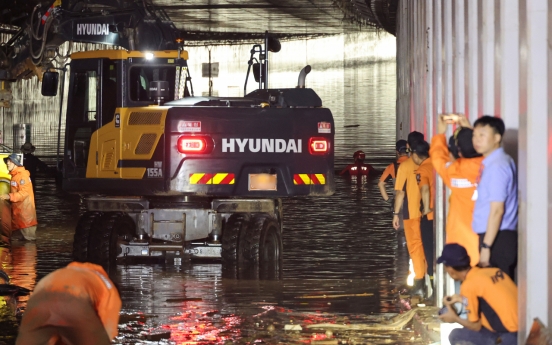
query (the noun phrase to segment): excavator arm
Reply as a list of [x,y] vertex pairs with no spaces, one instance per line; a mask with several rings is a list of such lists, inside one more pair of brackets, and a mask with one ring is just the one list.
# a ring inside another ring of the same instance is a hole
[[177,40],[180,39],[180,32],[162,9],[157,8],[148,0],[56,0],[49,7],[39,4],[35,7],[31,16],[20,29],[9,41],[0,46],[0,89],[4,89],[6,82],[29,78],[37,75],[41,80],[43,72],[54,66],[54,60],[67,58],[59,54],[59,47],[66,42],[98,43],[122,47],[129,50],[176,50],[178,46]]

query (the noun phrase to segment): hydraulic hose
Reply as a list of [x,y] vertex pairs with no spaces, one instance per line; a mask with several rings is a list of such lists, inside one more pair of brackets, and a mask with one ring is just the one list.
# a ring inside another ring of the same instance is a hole
[[34,8],[31,17],[30,29],[31,35],[35,40],[40,40],[42,39],[42,35],[41,37],[38,36],[38,32],[40,28],[40,22],[37,23],[36,28],[36,33],[34,30],[34,20],[36,12],[41,6],[41,4],[37,4]]
[[[33,64],[37,65],[41,63],[44,50],[47,38],[47,34],[52,21],[53,21],[53,16],[49,16],[46,21],[44,26],[44,30],[42,36],[42,44],[39,53],[35,55],[33,51],[32,45],[32,41],[29,46],[29,50],[33,59],[38,60],[39,60],[36,64],[33,60]],[[32,27],[30,30],[32,31]]]

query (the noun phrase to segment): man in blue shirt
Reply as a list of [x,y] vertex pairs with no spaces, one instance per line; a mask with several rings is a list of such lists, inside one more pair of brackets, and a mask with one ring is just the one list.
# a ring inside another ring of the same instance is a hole
[[497,267],[514,279],[515,270],[517,263],[517,257],[518,239],[517,235],[518,209],[517,175],[515,163],[511,157],[505,153],[501,145],[502,139],[505,129],[504,123],[500,118],[489,116],[483,116],[474,123],[473,144],[476,151],[484,156],[477,180],[477,189],[474,194],[475,205],[472,224],[473,230],[480,236],[480,260],[479,265],[483,267],[492,266]]

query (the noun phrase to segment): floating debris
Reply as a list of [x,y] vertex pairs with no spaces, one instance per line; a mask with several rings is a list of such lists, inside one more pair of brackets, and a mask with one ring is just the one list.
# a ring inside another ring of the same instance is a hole
[[149,334],[146,336],[146,340],[153,341],[159,341],[163,339],[170,339],[171,336],[171,332],[169,331],[166,331],[162,332],[157,332]]
[[284,330],[289,331],[302,331],[302,327],[299,325],[291,324],[287,324],[284,326]]

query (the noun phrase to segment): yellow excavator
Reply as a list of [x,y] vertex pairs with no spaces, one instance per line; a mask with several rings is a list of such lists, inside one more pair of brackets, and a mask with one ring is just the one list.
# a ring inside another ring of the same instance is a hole
[[[133,6],[116,9],[104,4],[98,12],[98,1],[80,1],[75,3],[55,2],[49,10],[37,10],[45,20],[44,24],[30,22],[30,29],[10,41],[11,47],[21,47],[4,53],[7,60],[0,71],[0,79],[14,80],[43,69],[42,95],[52,96],[58,93],[59,74],[48,62],[50,48],[67,40],[114,44],[127,49],[74,52],[63,73],[69,73],[69,79],[62,167],[64,190],[85,196],[87,210],[80,218],[75,231],[73,250],[74,259],[107,265],[133,258],[160,257],[177,264],[184,258],[221,258],[225,264],[244,264],[267,265],[278,270],[282,257],[282,198],[298,196],[328,196],[334,193],[334,118],[313,89],[304,88],[309,65],[300,72],[296,87],[268,89],[268,54],[280,50],[280,43],[266,32],[263,44],[254,45],[248,64],[260,87],[242,97],[195,97],[187,64],[188,54],[183,48],[179,34],[163,12],[145,1],[125,2]],[[38,53],[42,53],[42,60],[35,59]],[[29,58],[34,71],[28,70]]]

